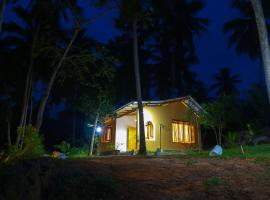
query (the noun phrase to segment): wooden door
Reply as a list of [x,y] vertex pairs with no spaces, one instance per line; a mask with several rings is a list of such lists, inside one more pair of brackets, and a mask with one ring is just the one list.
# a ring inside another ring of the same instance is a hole
[[127,131],[128,131],[128,151],[136,150],[137,144],[137,139],[136,128],[134,127],[129,127]]

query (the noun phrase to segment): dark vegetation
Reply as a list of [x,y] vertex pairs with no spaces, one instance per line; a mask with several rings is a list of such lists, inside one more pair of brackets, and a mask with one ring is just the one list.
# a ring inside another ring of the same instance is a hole
[[[18,3],[12,4],[12,13],[18,18],[10,21],[4,21],[1,36],[1,53],[0,58],[1,66],[1,96],[0,100],[1,112],[1,128],[0,143],[1,149],[7,152],[10,147],[23,149],[23,136],[26,128],[31,125],[42,135],[46,149],[54,151],[56,145],[66,140],[73,147],[81,147],[88,143],[93,128],[86,126],[94,123],[98,113],[98,124],[102,124],[102,117],[118,106],[135,99],[136,94],[133,64],[133,59],[131,21],[127,21],[126,10],[134,8],[124,4],[120,8],[115,5],[113,1],[92,1],[88,6],[94,6],[102,13],[109,9],[119,9],[119,14],[115,20],[115,27],[120,33],[105,44],[98,41],[86,34],[87,26],[91,18],[86,18],[82,9],[77,1],[41,1],[31,1],[25,6]],[[203,82],[196,78],[196,73],[190,70],[190,64],[199,64],[194,38],[203,38],[210,20],[199,17],[199,12],[206,6],[204,1],[172,1],[168,3],[157,1],[137,2],[138,22],[137,30],[139,43],[138,50],[140,63],[142,100],[157,98],[162,99],[191,95],[211,113],[212,119],[219,117],[218,121],[207,122],[203,134],[205,147],[211,146],[217,142],[230,146],[244,142],[242,138],[264,134],[268,134],[269,120],[269,108],[265,84],[261,81],[251,86],[248,95],[240,98],[238,91],[238,84],[241,80],[241,76],[231,73],[230,67],[224,67],[217,74],[213,74],[214,84],[210,89],[206,88]],[[224,25],[224,33],[231,33],[229,47],[235,47],[238,53],[246,53],[254,59],[260,58],[257,35],[254,31],[255,21],[248,1],[233,2],[232,7],[240,11],[239,19],[232,20]],[[215,130],[220,127],[222,131],[219,141],[215,141]],[[245,34],[241,34],[242,27],[247,26]],[[18,127],[22,128],[22,133],[18,135]],[[265,14],[268,19],[269,13],[266,8]],[[91,20],[100,20],[98,15]],[[62,23],[69,24],[70,28],[65,27]],[[48,13],[45,8],[51,8]]]
[[[165,99],[190,95],[200,103],[207,112],[201,116],[203,148],[208,149],[217,143],[228,149],[220,160],[207,163],[208,171],[200,171],[201,167],[194,159],[201,159],[204,164],[207,152],[198,153],[184,162],[176,160],[172,166],[176,169],[168,169],[164,163],[168,164],[177,157],[169,161],[151,157],[163,173],[172,170],[176,173],[179,166],[186,170],[189,175],[197,173],[195,191],[202,191],[206,199],[218,188],[230,190],[230,186],[235,186],[226,177],[230,175],[230,164],[242,163],[236,177],[245,178],[241,172],[248,173],[245,167],[250,165],[254,173],[258,169],[262,173],[254,177],[248,176],[248,180],[254,181],[254,192],[262,191],[255,185],[262,178],[264,183],[267,172],[259,166],[247,163],[249,158],[259,157],[264,163],[269,155],[269,146],[251,146],[270,140],[270,109],[267,89],[263,75],[264,62],[261,58],[261,50],[254,13],[249,0],[232,1],[232,9],[239,11],[239,17],[225,23],[223,30],[229,37],[228,46],[235,49],[237,54],[245,54],[255,60],[262,60],[260,66],[256,66],[261,73],[260,81],[250,86],[246,96],[240,95],[238,85],[242,81],[240,75],[231,73],[231,66],[216,66],[221,68],[219,72],[213,74],[214,84],[208,89],[191,68],[192,65],[201,65],[196,50],[195,40],[204,39],[210,20],[200,16],[200,12],[205,8],[207,1],[199,0],[129,0],[90,0],[82,5],[77,0],[26,0],[25,4],[19,1],[0,0],[1,15],[0,28],[0,163],[0,199],[99,199],[122,198],[115,196],[118,186],[125,191],[123,198],[131,196],[141,198],[143,194],[148,194],[143,187],[139,188],[140,192],[128,194],[125,184],[134,189],[138,181],[143,181],[143,186],[149,186],[152,192],[165,184],[151,185],[159,171],[153,170],[151,159],[145,158],[124,159],[119,161],[114,157],[112,164],[103,159],[62,161],[39,157],[50,156],[53,150],[61,151],[70,157],[84,157],[90,154],[98,154],[98,136],[95,132],[96,127],[103,124],[103,117],[108,114],[113,115],[114,108],[134,100]],[[89,35],[89,24],[99,19],[112,9],[118,13],[114,20],[114,27],[119,33],[106,42],[98,41]],[[157,194],[168,195],[172,192],[171,198],[178,198],[177,192],[168,187],[183,179],[180,174],[179,180],[166,177],[167,191],[161,189]],[[270,13],[269,0],[262,0],[262,4],[268,30]],[[219,176],[209,173],[212,164],[219,166]],[[14,18],[7,20],[3,11],[9,6]],[[231,189],[236,199],[245,199],[245,195]],[[120,170],[135,169],[134,178]],[[87,17],[91,9],[100,12],[95,16]],[[238,157],[226,164],[226,157]],[[197,179],[203,172],[207,174],[203,180]],[[187,170],[186,166],[195,166],[195,171]],[[140,171],[146,165],[150,176],[144,171]],[[153,199],[162,197],[153,194]],[[248,198],[255,198],[251,194],[247,194]],[[146,152],[141,144],[142,154]],[[247,189],[249,183],[243,182]],[[120,172],[117,176],[114,171]],[[130,161],[130,166],[125,164]]]

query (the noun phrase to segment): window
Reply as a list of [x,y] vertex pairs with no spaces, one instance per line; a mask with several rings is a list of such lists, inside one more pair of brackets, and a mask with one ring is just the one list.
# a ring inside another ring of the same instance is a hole
[[111,126],[107,126],[106,128],[106,132],[104,133],[103,140],[105,142],[111,142],[112,136],[112,127]]
[[153,123],[149,121],[146,123],[146,134],[145,132],[146,136],[146,139],[149,140],[154,140],[154,136],[153,125]]
[[172,130],[173,142],[186,143],[195,143],[195,139],[194,126],[187,122],[185,122],[174,120],[172,123]]

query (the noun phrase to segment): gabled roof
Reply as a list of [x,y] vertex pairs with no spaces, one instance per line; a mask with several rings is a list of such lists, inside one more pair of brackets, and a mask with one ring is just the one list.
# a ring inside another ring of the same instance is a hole
[[[192,108],[196,113],[204,112],[203,108],[190,96],[185,96],[183,97],[175,98],[163,100],[153,101],[143,101],[143,106],[158,106],[173,102],[177,102],[178,101],[182,102],[186,105]],[[137,101],[132,101],[117,109],[115,112],[117,115],[118,116],[122,116],[126,114],[130,113],[136,110],[138,107]]]

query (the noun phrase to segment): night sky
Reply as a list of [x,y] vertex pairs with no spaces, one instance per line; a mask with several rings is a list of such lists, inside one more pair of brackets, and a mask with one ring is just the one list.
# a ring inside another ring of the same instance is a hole
[[[247,92],[247,88],[253,83],[259,82],[259,61],[253,61],[246,55],[237,56],[234,48],[228,49],[228,35],[224,35],[222,32],[223,23],[240,15],[238,12],[230,7],[231,1],[229,0],[206,0],[206,7],[197,15],[209,19],[210,23],[208,29],[208,33],[204,33],[201,38],[196,40],[197,52],[201,63],[192,66],[191,69],[197,72],[199,79],[204,81],[207,87],[213,84],[213,80],[212,78],[213,74],[217,73],[220,68],[225,67],[231,68],[233,74],[238,73],[242,81],[239,85],[240,94],[243,98]],[[92,24],[88,26],[88,34],[100,41],[105,43],[120,33],[114,27],[114,20],[117,15],[116,10],[105,10],[106,14],[97,20]],[[100,10],[96,9],[90,9],[87,3],[89,1],[81,0],[80,3],[84,9],[85,17],[97,16]],[[14,19],[14,16],[9,6],[6,12],[6,20]],[[27,0],[22,0],[17,4],[26,5]]]

